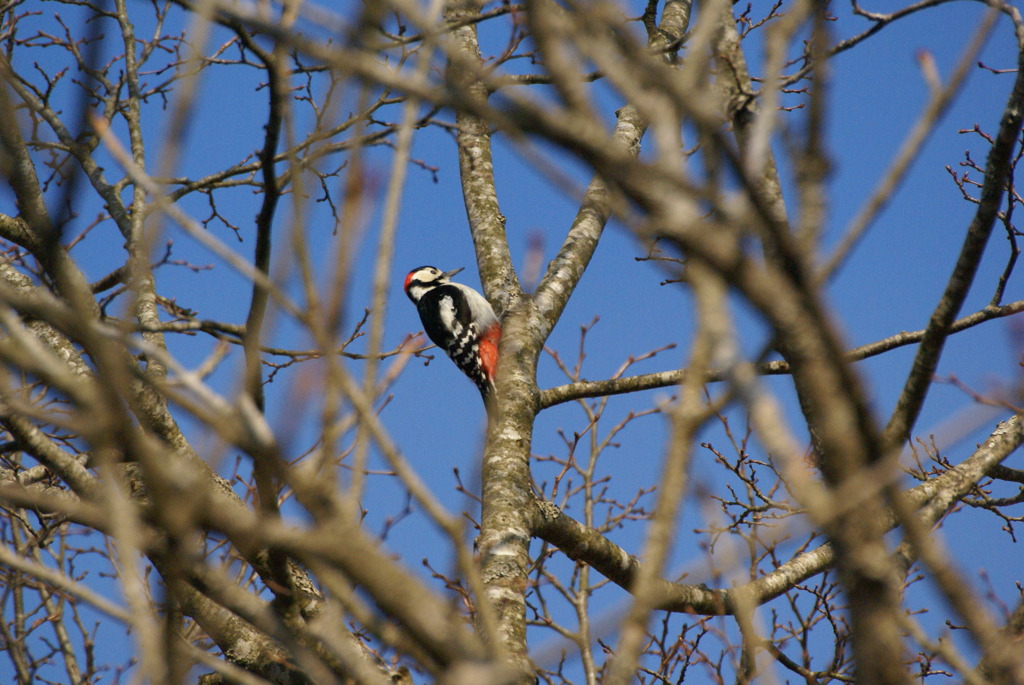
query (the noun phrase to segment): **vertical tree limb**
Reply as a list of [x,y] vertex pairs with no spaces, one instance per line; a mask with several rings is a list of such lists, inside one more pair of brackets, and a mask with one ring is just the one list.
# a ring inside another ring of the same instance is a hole
[[[990,150],[987,157],[979,204],[966,233],[958,258],[943,293],[932,314],[900,396],[885,430],[885,443],[893,450],[907,441],[923,406],[952,324],[960,310],[975,276],[998,213],[1011,169],[1010,161],[1024,117],[1024,47],[1018,54],[1016,77]],[[1018,26],[1018,35],[1024,31]]]

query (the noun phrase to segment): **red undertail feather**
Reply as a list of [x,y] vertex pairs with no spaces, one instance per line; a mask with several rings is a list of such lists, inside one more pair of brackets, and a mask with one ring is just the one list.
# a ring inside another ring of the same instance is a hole
[[498,356],[498,346],[501,335],[501,327],[499,323],[495,323],[482,335],[479,344],[479,354],[482,367],[489,379],[493,382],[496,371]]

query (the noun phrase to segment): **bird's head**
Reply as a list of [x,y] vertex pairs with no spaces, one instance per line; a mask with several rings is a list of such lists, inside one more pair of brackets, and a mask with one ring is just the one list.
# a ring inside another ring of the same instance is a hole
[[435,287],[449,283],[451,277],[462,271],[464,267],[445,272],[433,266],[421,266],[409,272],[405,279],[404,289],[409,298],[415,303],[427,292]]

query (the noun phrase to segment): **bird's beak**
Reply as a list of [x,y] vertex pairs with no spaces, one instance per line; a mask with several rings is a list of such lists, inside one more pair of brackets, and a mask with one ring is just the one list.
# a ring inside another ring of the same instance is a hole
[[450,278],[464,270],[465,267],[461,267],[450,271],[446,272],[442,275],[446,278]]

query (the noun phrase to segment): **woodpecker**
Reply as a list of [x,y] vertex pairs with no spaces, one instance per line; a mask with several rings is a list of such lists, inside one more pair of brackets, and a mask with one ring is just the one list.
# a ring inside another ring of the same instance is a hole
[[450,278],[463,270],[462,268],[446,272],[432,266],[422,266],[411,271],[405,278],[404,289],[411,301],[416,305],[423,327],[430,340],[443,349],[459,368],[477,385],[485,402],[493,389],[501,327],[492,307],[479,292],[463,284],[450,282]]

